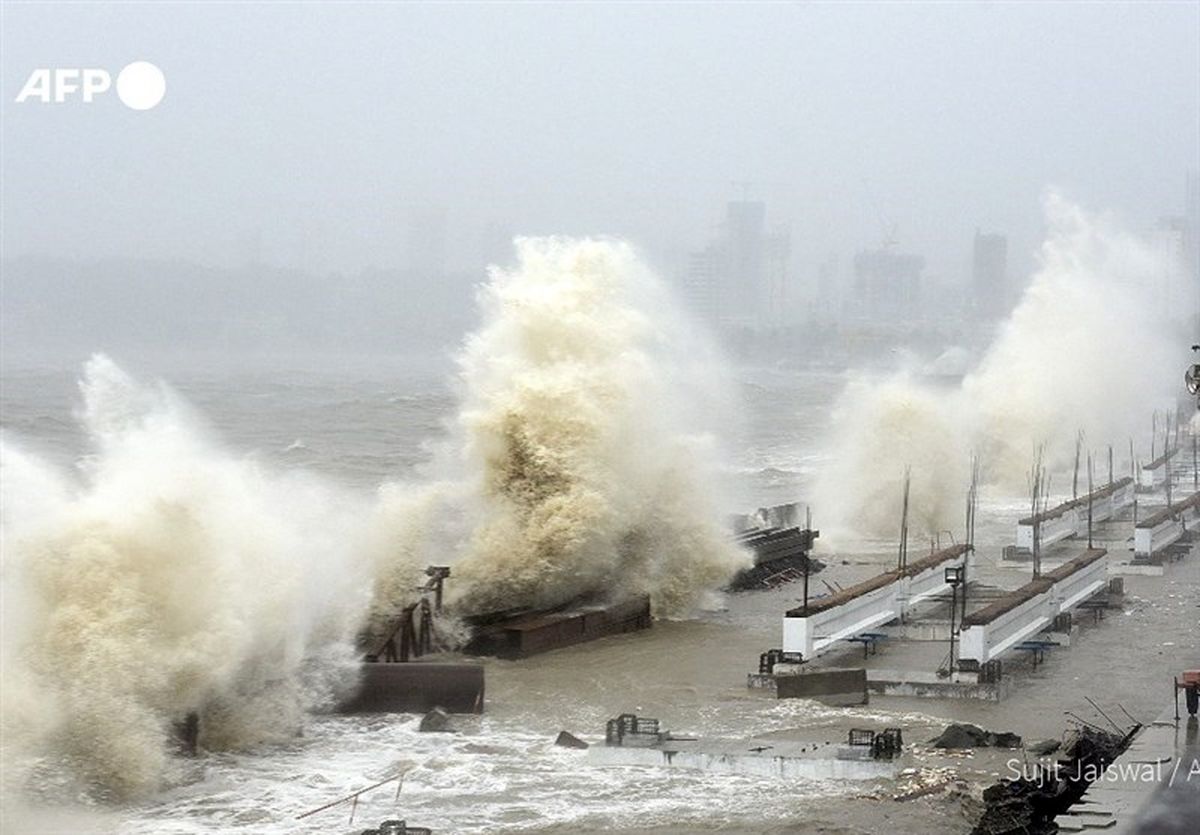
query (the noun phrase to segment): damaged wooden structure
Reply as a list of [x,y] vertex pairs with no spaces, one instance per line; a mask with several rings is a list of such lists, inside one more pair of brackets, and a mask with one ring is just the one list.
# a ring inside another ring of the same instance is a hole
[[753,554],[753,565],[737,574],[727,587],[732,591],[746,591],[771,588],[790,582],[800,580],[825,568],[823,564],[808,556],[820,533],[809,526],[773,527],[751,529],[737,535],[736,541],[739,546]]

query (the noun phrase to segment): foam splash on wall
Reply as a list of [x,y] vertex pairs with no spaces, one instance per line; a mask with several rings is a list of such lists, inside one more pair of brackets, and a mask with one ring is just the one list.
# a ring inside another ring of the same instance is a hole
[[493,268],[480,296],[484,323],[459,356],[461,404],[448,457],[459,487],[432,515],[453,521],[441,529],[437,542],[457,554],[452,588],[457,608],[464,611],[559,605],[581,596],[649,594],[657,615],[683,615],[749,560],[722,531],[715,443],[708,431],[723,413],[729,388],[717,354],[676,313],[677,305],[626,243],[549,238],[517,240],[518,264],[510,270]]

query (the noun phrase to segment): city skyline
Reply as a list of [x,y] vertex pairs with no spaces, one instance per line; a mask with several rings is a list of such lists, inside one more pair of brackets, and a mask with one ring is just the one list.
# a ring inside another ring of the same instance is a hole
[[[446,215],[451,270],[512,256],[508,235],[610,235],[634,241],[664,273],[682,265],[722,219],[722,205],[739,197],[766,202],[775,223],[790,229],[793,273],[814,273],[833,253],[845,260],[894,231],[903,248],[926,254],[929,274],[947,281],[968,275],[975,228],[1004,230],[1013,272],[1027,274],[1042,232],[1040,200],[1049,186],[1096,210],[1116,212],[1134,229],[1176,208],[1179,172],[1195,166],[1200,130],[1192,116],[1200,105],[1200,52],[1194,44],[1200,13],[1193,5],[930,5],[918,15],[888,4],[673,8],[669,6],[483,7],[470,13],[452,6],[245,7],[232,37],[222,5],[76,7],[69,16],[35,4],[7,8],[3,75],[6,256],[143,257],[223,264],[249,241],[265,263],[340,273],[397,266],[410,215],[435,209]],[[157,62],[167,76],[167,97],[153,111],[135,114],[114,101],[62,106],[13,101],[33,68],[66,64],[115,68],[139,57]],[[360,44],[353,54],[328,54],[320,48],[332,37]],[[1155,153],[1145,153],[1145,127],[1153,125]]]

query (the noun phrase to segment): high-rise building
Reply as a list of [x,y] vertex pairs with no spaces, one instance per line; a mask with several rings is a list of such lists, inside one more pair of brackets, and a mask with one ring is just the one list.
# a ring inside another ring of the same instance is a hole
[[855,294],[859,312],[868,319],[894,321],[899,319],[920,317],[921,311],[921,282],[925,259],[918,255],[899,253],[885,247],[875,250],[860,251],[854,259]]
[[1013,302],[1009,286],[1007,272],[1007,239],[1004,235],[992,233],[982,233],[976,230],[973,249],[971,292],[971,305],[976,316],[985,319],[998,319],[1007,314],[1009,305]]
[[725,221],[720,239],[689,256],[684,282],[685,295],[694,311],[717,324],[757,327],[779,324],[786,316],[789,302],[788,293],[790,241],[787,231],[766,232],[765,204],[757,201],[735,201],[727,204]]
[[726,244],[730,302],[737,306],[736,317],[755,324],[766,309],[768,300],[764,264],[764,242],[765,206],[762,202],[750,201],[736,201],[728,204],[727,211]]
[[725,254],[722,248],[714,243],[704,249],[690,254],[684,280],[684,294],[693,312],[699,316],[711,322],[720,322],[725,303]]
[[1200,172],[1188,172],[1186,183],[1184,225],[1184,247],[1185,267],[1189,272],[1193,286],[1200,290]]

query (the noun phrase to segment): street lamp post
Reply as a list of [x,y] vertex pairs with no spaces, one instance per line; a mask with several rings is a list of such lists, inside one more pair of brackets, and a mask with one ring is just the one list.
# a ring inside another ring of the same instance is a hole
[[955,632],[955,615],[957,607],[957,590],[963,579],[963,566],[951,566],[944,569],[944,581],[952,588],[952,600],[950,612],[950,625],[949,640],[950,644],[949,661],[949,669],[953,674],[954,666]]

